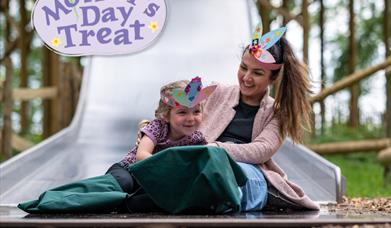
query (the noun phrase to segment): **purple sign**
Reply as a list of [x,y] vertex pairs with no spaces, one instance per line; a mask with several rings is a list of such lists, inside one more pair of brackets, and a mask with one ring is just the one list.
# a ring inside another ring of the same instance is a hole
[[33,10],[32,19],[35,29],[40,37],[48,47],[61,54],[74,56],[91,55],[110,55],[134,53],[142,50],[149,46],[159,35],[164,26],[166,18],[166,5],[164,0],[37,0]]

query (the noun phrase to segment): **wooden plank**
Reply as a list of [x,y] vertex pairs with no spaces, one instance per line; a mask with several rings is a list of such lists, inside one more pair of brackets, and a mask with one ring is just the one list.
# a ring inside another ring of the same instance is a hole
[[[25,101],[39,98],[42,99],[52,99],[56,97],[58,92],[57,88],[53,87],[47,87],[43,88],[33,89],[26,88],[22,88],[14,89],[12,93],[13,100],[16,101]],[[3,102],[3,97],[1,93],[0,96],[0,102]]]
[[363,151],[378,151],[384,149],[388,147],[391,147],[391,139],[385,138],[383,139],[364,140],[356,141],[352,141],[332,143],[316,144],[311,144],[305,145],[305,146],[314,151],[320,154],[332,154],[349,153]]
[[44,88],[32,89],[22,88],[14,89],[13,94],[14,101],[15,100],[24,101],[38,98],[45,99],[51,99],[56,97],[58,92],[57,88],[55,87],[46,87]]
[[11,142],[12,148],[13,148],[19,151],[23,151],[32,147],[33,145],[34,147],[34,143],[30,142],[29,140],[25,139],[14,133],[13,132]]
[[348,87],[361,80],[372,75],[374,73],[380,70],[386,69],[386,68],[391,66],[391,57],[388,57],[385,61],[379,64],[361,71],[359,71],[345,77],[341,80],[335,83],[333,86],[326,88],[316,95],[311,97],[310,100],[312,103],[317,102],[323,100],[328,96]]

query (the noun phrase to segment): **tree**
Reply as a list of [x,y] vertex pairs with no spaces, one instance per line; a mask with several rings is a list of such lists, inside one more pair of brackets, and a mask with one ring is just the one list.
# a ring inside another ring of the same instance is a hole
[[[321,89],[322,91],[325,87],[326,75],[325,71],[324,56],[325,51],[324,53],[325,47],[324,49],[325,44],[324,33],[325,28],[324,26],[325,22],[325,18],[324,17],[325,9],[323,0],[320,0],[320,13],[319,18],[320,36],[320,40],[321,54],[320,58],[321,78]],[[323,100],[320,103],[321,126],[321,133],[323,136],[325,129],[325,104]]]
[[[389,0],[384,0],[384,21],[383,25],[384,27],[383,32],[384,30],[384,36],[385,52],[386,58],[391,55],[391,26],[390,19],[391,21],[390,13],[391,1]],[[387,137],[391,138],[391,70],[386,70],[385,74],[386,78],[386,106],[385,117],[386,133]]]
[[[348,60],[349,68],[349,74],[354,74],[357,63],[357,57],[356,28],[356,24],[355,19],[356,17],[354,9],[354,0],[349,0],[349,28],[350,32],[349,39],[349,62]],[[359,126],[360,114],[358,104],[360,94],[360,90],[359,83],[357,83],[350,88],[351,97],[350,98],[350,106],[349,126],[356,128]]]

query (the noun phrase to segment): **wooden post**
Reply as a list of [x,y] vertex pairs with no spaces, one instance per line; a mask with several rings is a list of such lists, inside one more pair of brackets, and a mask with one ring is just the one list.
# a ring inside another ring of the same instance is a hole
[[[18,31],[19,35],[18,44],[20,52],[20,88],[28,88],[28,57],[29,47],[28,38],[26,30],[26,25],[28,24],[27,13],[25,6],[25,0],[19,0],[19,11],[20,19],[18,27]],[[21,130],[21,134],[24,135],[29,132],[29,102],[24,100],[21,104],[20,112]]]
[[[4,63],[6,71],[6,76],[3,89],[3,96],[4,100],[3,105],[3,124],[2,133],[1,148],[1,152],[6,159],[12,156],[11,140],[12,128],[12,122],[11,118],[13,105],[12,96],[12,80],[13,70],[12,63],[10,57],[6,57],[4,60]],[[10,19],[9,10],[9,2],[7,1],[0,2],[2,10],[6,18],[5,22],[4,31],[4,47],[5,49],[9,46],[10,42],[10,31],[11,33],[9,17]]]
[[391,147],[389,147],[385,149],[380,151],[378,155],[378,161],[383,165],[385,169],[384,174],[384,185],[391,185]]
[[2,138],[1,143],[2,141],[2,146],[1,150],[3,154],[6,159],[10,158],[12,155],[12,149],[11,145],[12,135],[12,122],[11,118],[13,105],[12,94],[12,79],[13,69],[11,60],[8,56],[4,61],[6,69],[6,78],[4,83],[3,94],[4,101],[3,104],[3,121]]
[[[44,46],[42,49],[43,58],[42,59],[42,63],[43,83],[45,87],[53,86],[58,87],[59,83],[60,71],[60,61],[59,56],[51,51]],[[57,97],[50,100],[43,101],[44,112],[43,119],[43,133],[44,139],[55,133],[61,129],[60,110],[61,112],[59,98]]]
[[59,89],[60,109],[61,109],[60,114],[61,126],[62,128],[67,127],[70,123],[75,113],[78,101],[81,82],[81,73],[76,61],[71,61],[62,63],[61,76],[60,78]]
[[71,62],[64,62],[61,66],[61,74],[59,86],[59,97],[61,105],[60,106],[61,112],[60,110],[60,115],[61,127],[63,128],[69,125],[73,115],[73,107],[72,94],[70,93],[74,92],[71,89],[72,71],[71,67],[72,67]]
[[79,62],[80,60],[79,58],[77,62],[72,62],[71,74],[72,76],[71,85],[72,105],[73,109],[72,113],[72,117],[76,111],[80,94],[80,91],[82,79],[82,73],[83,69],[81,67]]

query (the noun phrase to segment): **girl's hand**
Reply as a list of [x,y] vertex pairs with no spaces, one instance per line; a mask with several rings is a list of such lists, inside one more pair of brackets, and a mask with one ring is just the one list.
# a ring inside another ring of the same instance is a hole
[[148,136],[144,135],[141,139],[137,149],[136,156],[136,160],[138,161],[143,160],[151,156],[153,156],[152,155],[155,145],[154,143]]

